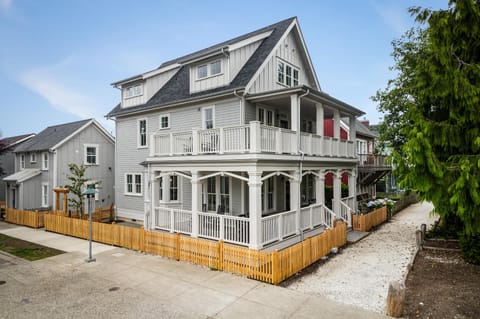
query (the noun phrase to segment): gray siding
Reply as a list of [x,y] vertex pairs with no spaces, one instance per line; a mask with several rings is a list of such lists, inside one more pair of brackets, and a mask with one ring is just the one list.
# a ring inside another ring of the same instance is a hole
[[[37,176],[22,183],[21,188],[21,192],[19,200],[19,208],[27,210],[36,209],[41,209],[41,180],[42,180],[41,176]],[[51,198],[49,198],[49,206],[52,206]],[[49,186],[49,193],[53,190],[49,184]]]
[[7,176],[13,174],[15,171],[15,157],[14,153],[10,152],[8,152],[0,156],[0,165],[3,169],[4,171],[4,175],[0,175],[0,201],[5,201],[6,184],[2,179]]
[[253,104],[247,101],[245,101],[245,124],[247,124],[251,121],[255,121],[256,119],[256,108],[255,104]]
[[230,66],[230,81],[233,80],[244,65],[253,54],[263,41],[257,41],[250,44],[239,48],[230,52],[230,56],[229,60]]
[[[70,183],[66,176],[71,174],[67,164],[74,163],[78,165],[84,163],[85,153],[85,144],[93,144],[98,145],[98,165],[87,165],[86,177],[91,180],[100,182],[99,189],[99,201],[95,202],[97,207],[101,206],[103,207],[111,205],[114,201],[114,145],[111,140],[104,135],[96,126],[90,125],[56,150],[57,154],[57,171],[56,182],[53,186],[62,187]],[[51,161],[53,161],[53,154],[50,154]],[[53,168],[53,164],[49,167]]]
[[310,83],[310,81],[306,75],[305,70],[306,61],[299,54],[303,49],[296,36],[291,31],[284,40],[277,47],[274,54],[254,82],[248,93],[257,93],[286,88],[277,82],[277,59],[279,58],[291,64],[299,69],[299,85],[307,85],[313,87],[317,86],[313,83]]
[[232,214],[237,216],[241,214],[241,180],[234,178],[232,178],[232,188],[230,191],[232,195],[231,194],[232,206]]

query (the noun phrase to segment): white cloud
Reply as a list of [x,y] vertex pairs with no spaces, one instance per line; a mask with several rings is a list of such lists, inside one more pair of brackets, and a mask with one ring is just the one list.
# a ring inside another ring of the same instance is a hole
[[12,0],[0,0],[0,8],[5,11],[11,10],[10,9],[12,5]]
[[382,19],[386,25],[399,35],[403,34],[409,27],[409,23],[406,18],[407,14],[407,9],[402,6],[398,6],[398,3],[402,4],[402,2],[382,2],[371,0],[370,4],[377,13]]

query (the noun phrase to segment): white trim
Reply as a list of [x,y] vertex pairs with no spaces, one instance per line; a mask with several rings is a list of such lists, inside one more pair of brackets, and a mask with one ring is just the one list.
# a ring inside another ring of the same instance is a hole
[[[143,173],[139,173],[135,172],[137,173],[124,173],[124,195],[131,196],[139,196],[137,197],[143,196],[144,184],[143,177]],[[128,192],[127,179],[127,175],[132,175],[132,192]],[[141,178],[140,182],[141,190],[140,188],[140,193],[136,192],[136,188],[137,184],[136,182],[136,178],[135,178],[138,174]]]
[[[269,107],[269,106],[262,104],[258,104],[256,108],[256,120],[261,122],[261,124],[275,127],[275,115],[276,117],[275,110],[270,108]],[[267,112],[271,112],[272,114],[272,123],[270,124],[267,123]],[[262,110],[263,110],[264,114],[264,118],[263,122],[260,120],[259,115],[259,111]]]
[[99,129],[101,133],[103,133],[112,144],[115,144],[115,138],[102,127],[95,119],[91,119],[91,120],[77,130],[61,141],[52,147],[51,146],[50,150],[54,150],[58,148],[62,145],[64,144],[76,135],[86,128],[91,124],[93,124]]
[[[49,152],[47,151],[41,153],[41,168],[44,172],[45,171],[49,170]],[[46,161],[44,157],[46,153],[47,157]],[[46,163],[46,166],[45,164]]]
[[[84,157],[83,155],[84,161],[84,165],[92,166],[97,165],[99,165],[99,145],[97,144],[93,144],[85,143],[84,146]],[[95,163],[89,163],[87,160],[87,148],[95,148]]]
[[[57,186],[58,181],[57,180],[57,173],[58,175],[57,169],[58,165],[58,161],[57,150],[53,151],[53,182],[52,189],[56,188]],[[57,209],[56,205],[56,201],[53,201],[52,205],[53,205],[55,211]]]
[[201,108],[201,113],[202,129],[207,129],[205,121],[206,121],[205,112],[206,110],[211,109],[212,109],[212,129],[215,128],[215,105],[210,105],[212,106],[206,106]]
[[230,52],[248,45],[264,39],[268,37],[272,34],[273,30],[271,30],[254,36],[232,44],[227,47]]
[[[41,207],[48,207],[49,205],[49,186],[48,182],[42,182],[41,185]],[[45,191],[45,185],[46,187],[46,194]]]
[[[36,152],[32,152],[31,154],[30,152],[30,163],[37,163],[37,154]],[[33,158],[34,156],[34,160]]]
[[[170,113],[160,113],[159,116],[159,130],[163,130],[170,129],[171,127],[171,120]],[[163,118],[166,117],[168,118],[168,126],[166,127],[162,127],[162,118]]]
[[[305,52],[307,58],[307,62],[312,73],[314,78],[315,83],[317,87],[316,90],[321,91],[320,83],[319,83],[311,58],[304,40],[303,34],[297,21],[297,19],[294,20],[295,24],[297,28],[297,33],[298,31],[300,41],[304,52]],[[306,72],[305,75],[307,74]]]
[[[122,97],[124,100],[133,98],[141,96],[143,96],[144,92],[144,90],[143,83],[134,83],[136,84],[129,85],[125,87],[122,87]],[[128,96],[126,95],[128,89],[132,89],[132,94]],[[140,92],[138,93],[136,93],[136,89],[139,88],[140,88]]]
[[20,155],[20,170],[24,170],[26,167],[26,155],[27,154],[23,153],[21,154]]
[[[225,69],[224,62],[224,58],[220,57],[220,58],[213,59],[209,61],[200,64],[196,66],[194,66],[195,70],[194,72],[195,80],[196,81],[201,81],[219,76],[224,75],[224,67]],[[212,64],[216,63],[219,62],[220,66],[220,72],[213,74],[212,74],[211,70]],[[199,75],[199,71],[200,67],[206,67],[207,71],[206,76],[200,77]]]
[[[275,79],[276,83],[287,88],[294,87],[301,85],[300,80],[300,68],[276,55],[275,72]],[[284,67],[283,74],[283,82],[278,81],[278,65],[279,63],[283,63]],[[290,74],[291,82],[289,86],[287,83],[287,70],[286,72],[287,67],[290,67],[292,71],[291,72],[291,76]],[[297,83],[295,86],[294,82],[295,78],[294,77],[294,71],[297,71]]]
[[[149,138],[148,133],[148,119],[146,118],[138,118],[137,121],[137,133],[136,131],[137,139],[137,148],[141,149],[142,148],[148,148],[148,142]],[[141,145],[140,123],[140,122],[143,121],[145,121],[145,145]]]

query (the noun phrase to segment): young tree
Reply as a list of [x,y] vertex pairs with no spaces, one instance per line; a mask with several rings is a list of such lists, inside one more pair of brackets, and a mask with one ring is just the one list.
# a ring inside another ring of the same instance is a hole
[[411,29],[399,40],[393,42],[394,69],[397,73],[397,77],[389,82],[386,89],[378,92],[374,98],[379,104],[379,110],[386,112],[385,121],[381,131],[386,139],[391,141],[398,166],[398,174],[403,185],[416,190],[421,198],[431,201],[442,218],[450,222],[457,220],[467,235],[480,234],[480,33],[480,0],[451,0],[447,9],[434,11],[429,9],[411,8],[410,11],[424,29]]
[[78,165],[74,163],[69,163],[69,168],[71,175],[67,175],[67,179],[71,182],[70,184],[65,186],[69,191],[72,194],[76,196],[76,198],[69,198],[70,205],[72,208],[80,213],[80,217],[83,218],[84,212],[84,199],[83,192],[85,191],[87,183],[95,186],[99,183],[88,183],[89,179],[85,175],[87,167],[84,164]]

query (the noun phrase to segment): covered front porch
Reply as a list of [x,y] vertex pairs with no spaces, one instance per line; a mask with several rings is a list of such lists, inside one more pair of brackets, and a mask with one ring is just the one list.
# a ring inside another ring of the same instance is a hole
[[[243,165],[226,164],[216,167],[197,167],[188,169],[176,166],[172,167],[150,164],[147,170],[148,190],[145,194],[145,228],[186,234],[191,236],[223,241],[249,247],[253,249],[260,249],[319,228],[333,228],[335,219],[342,219],[350,224],[355,205],[355,167],[322,168],[306,162],[301,174],[297,163],[277,166]],[[333,174],[333,198],[325,199],[325,178],[329,174]],[[343,174],[348,174],[349,178],[348,196],[342,198],[341,181]]]

